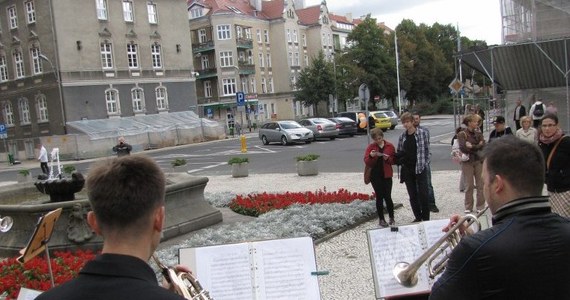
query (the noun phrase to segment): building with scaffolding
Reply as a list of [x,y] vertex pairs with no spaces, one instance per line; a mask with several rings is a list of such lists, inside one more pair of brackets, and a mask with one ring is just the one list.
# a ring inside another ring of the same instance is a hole
[[516,43],[556,39],[570,36],[570,1],[564,0],[501,0],[502,30],[502,38],[503,44]]

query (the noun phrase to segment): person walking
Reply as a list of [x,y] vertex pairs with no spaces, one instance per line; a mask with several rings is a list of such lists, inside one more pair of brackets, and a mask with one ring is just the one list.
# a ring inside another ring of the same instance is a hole
[[410,200],[410,204],[415,218],[412,222],[418,222],[430,220],[430,214],[428,198],[428,181],[426,168],[429,162],[429,154],[428,143],[421,128],[414,127],[413,116],[408,112],[402,114],[401,121],[405,129],[399,138],[396,156],[396,161],[401,167],[400,182],[405,184]]
[[118,138],[118,144],[112,148],[112,151],[116,153],[118,157],[129,155],[132,150],[132,146],[129,144],[125,142],[125,138],[121,136],[121,137]]
[[474,209],[474,196],[473,198],[474,189],[476,189],[476,199],[475,208],[479,211],[484,209],[485,202],[484,204],[482,177],[481,176],[482,168],[481,151],[485,145],[484,135],[478,130],[480,119],[479,115],[472,114],[465,117],[465,122],[468,124],[466,129],[458,133],[458,137],[459,147],[462,153],[468,154],[469,158],[468,160],[462,163],[462,170],[465,177],[466,188],[464,201],[465,209],[465,213],[471,213]]
[[[570,221],[552,212],[548,198],[542,195],[545,177],[543,172],[536,172],[544,166],[544,158],[537,146],[511,136],[506,136],[489,144],[484,151],[483,174],[483,183],[486,201],[492,216],[492,227],[469,235],[465,225],[460,229],[460,233],[466,233],[450,254],[444,272],[431,289],[430,300],[469,299],[568,299],[570,294],[570,258]],[[459,221],[459,215],[453,215],[446,230]]]
[[[367,167],[371,168],[370,177],[370,182],[374,190],[376,198],[376,207],[379,218],[379,225],[382,227],[387,227],[390,225],[395,225],[394,212],[394,206],[391,195],[393,183],[392,179],[393,175],[393,171],[392,166],[395,161],[395,148],[393,144],[384,139],[384,132],[379,128],[373,128],[370,133],[373,141],[366,147],[364,158],[364,162]],[[385,202],[390,222],[386,223],[383,211],[383,202]]]
[[48,154],[46,149],[44,145],[42,144],[38,144],[40,150],[39,154],[38,159],[40,162],[40,167],[42,171],[42,173],[49,176],[49,172],[50,172],[48,164]]
[[513,117],[514,123],[515,121],[516,130],[518,131],[521,127],[521,120],[525,115],[526,117],[526,109],[524,105],[522,105],[520,98],[516,100],[516,106],[514,110]]
[[[112,299],[177,299],[186,299],[159,285],[155,272],[147,262],[159,245],[163,227],[166,221],[165,208],[165,194],[166,180],[164,174],[156,162],[147,156],[137,155],[111,159],[98,162],[89,172],[87,177],[88,197],[92,210],[87,213],[87,222],[94,231],[103,238],[103,250],[94,260],[88,262],[79,273],[77,277],[39,295],[36,300],[64,299],[68,300],[81,299],[103,300]],[[186,267],[178,266],[177,271],[189,271]]]
[[428,148],[428,162],[426,168],[427,177],[428,183],[427,182],[428,188],[428,196],[429,210],[435,213],[440,212],[435,202],[435,196],[431,178],[431,149],[430,151],[431,144],[430,137],[430,133],[428,128],[420,125],[421,121],[421,117],[418,111],[412,113],[415,128],[421,128],[425,135],[425,139],[427,140]]
[[529,111],[529,115],[532,117],[533,121],[533,126],[534,128],[538,128],[540,124],[541,120],[545,113],[545,106],[540,97],[530,108]]
[[557,116],[553,114],[546,114],[541,121],[541,128],[539,136],[539,145],[542,150],[545,160],[546,180],[547,190],[550,196],[552,211],[566,218],[570,218],[570,176],[567,174],[570,174],[570,137],[567,137],[559,126],[559,121]]

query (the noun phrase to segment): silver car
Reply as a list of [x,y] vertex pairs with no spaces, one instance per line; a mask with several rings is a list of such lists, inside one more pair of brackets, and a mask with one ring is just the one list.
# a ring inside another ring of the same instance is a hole
[[313,133],[310,129],[305,128],[295,121],[269,121],[261,126],[259,130],[259,137],[263,143],[263,144],[267,145],[272,142],[279,142],[283,145],[286,145],[290,143],[301,142],[310,143],[313,139]]
[[310,118],[304,119],[299,121],[299,124],[311,130],[314,136],[314,140],[321,138],[325,138],[333,140],[338,137],[339,133],[336,127],[336,123],[333,122],[325,118]]

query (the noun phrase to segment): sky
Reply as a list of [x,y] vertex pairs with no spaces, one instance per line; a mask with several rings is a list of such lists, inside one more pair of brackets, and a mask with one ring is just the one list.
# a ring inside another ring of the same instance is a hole
[[[485,40],[488,45],[501,44],[501,23],[500,0],[479,0],[475,1],[461,0],[402,0],[398,1],[392,0],[326,0],[329,11],[341,16],[351,12],[354,19],[369,14],[379,22],[383,22],[389,27],[393,29],[404,19],[411,19],[418,25],[422,23],[431,25],[437,22],[445,25],[449,24],[459,27],[460,34],[472,40]],[[310,6],[320,4],[322,0],[305,0],[305,6]]]

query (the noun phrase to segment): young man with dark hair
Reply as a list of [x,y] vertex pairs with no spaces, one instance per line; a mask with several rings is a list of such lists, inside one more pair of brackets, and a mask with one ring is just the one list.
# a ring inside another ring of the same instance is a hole
[[428,196],[429,210],[435,213],[440,212],[435,202],[435,196],[431,178],[431,153],[429,149],[431,143],[430,140],[430,133],[428,128],[420,125],[421,119],[420,113],[416,111],[412,113],[415,128],[421,128],[425,135],[425,139],[427,140],[428,148],[428,161],[427,165],[426,170],[428,181],[427,186],[428,184]]
[[[488,144],[484,150],[483,177],[485,198],[493,217],[493,227],[464,237],[452,251],[444,273],[433,286],[430,299],[567,299],[570,294],[570,258],[570,220],[551,212],[549,198],[542,195],[545,177],[544,172],[537,172],[544,168],[544,158],[538,146],[509,135],[496,140]],[[451,217],[450,226],[458,221],[459,216],[455,215]]]
[[[165,176],[157,164],[148,157],[137,155],[102,161],[92,168],[87,177],[88,197],[93,210],[88,213],[87,220],[92,229],[104,239],[102,253],[93,260],[87,263],[76,278],[45,292],[36,298],[37,300],[56,299],[91,299],[95,300],[120,299],[185,299],[171,291],[159,286],[155,273],[147,263],[159,244],[165,219]],[[177,270],[186,270],[182,266]]]

